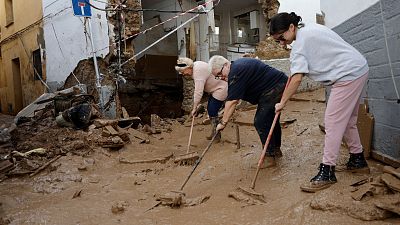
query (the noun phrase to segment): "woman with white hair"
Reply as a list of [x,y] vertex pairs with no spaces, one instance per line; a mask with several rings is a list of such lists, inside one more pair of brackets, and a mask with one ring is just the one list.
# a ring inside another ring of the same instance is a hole
[[[195,86],[193,100],[193,105],[191,113],[191,116],[196,116],[197,108],[203,95],[203,91],[209,93],[209,96],[207,108],[208,113],[211,123],[211,132],[207,139],[211,140],[215,133],[215,129],[218,123],[218,112],[227,96],[227,82],[218,79],[210,73],[208,63],[200,61],[193,62],[190,58],[182,57],[177,60],[177,64],[175,67],[176,71],[185,76],[192,76]],[[214,139],[218,141],[221,139],[221,135],[220,134]]]

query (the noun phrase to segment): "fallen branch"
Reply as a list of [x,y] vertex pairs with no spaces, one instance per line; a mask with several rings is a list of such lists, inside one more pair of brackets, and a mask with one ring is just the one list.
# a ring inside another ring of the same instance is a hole
[[62,155],[58,155],[58,156],[49,161],[37,169],[31,174],[30,173],[30,177],[33,177],[34,176],[40,172],[51,164],[57,160],[62,157]]

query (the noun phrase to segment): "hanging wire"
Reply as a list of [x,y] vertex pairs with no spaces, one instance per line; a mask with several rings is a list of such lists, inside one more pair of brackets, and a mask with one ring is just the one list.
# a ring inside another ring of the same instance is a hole
[[[57,42],[59,48],[62,56],[63,58],[66,62],[70,62],[71,61],[67,60],[64,54],[59,41],[57,34],[54,27],[53,23],[51,23],[52,28]],[[83,92],[85,93],[86,92],[82,89],[84,88],[81,88],[81,83],[77,77],[72,70],[71,73],[77,82],[78,82],[79,86]]]
[[[125,41],[135,37],[141,34],[144,34],[149,31],[172,20],[189,13],[193,13],[194,10],[199,9],[199,7],[203,6],[203,7],[210,3],[216,1],[214,0],[210,0],[206,2],[193,8],[183,12],[179,11],[181,13],[177,15],[155,25],[142,31],[130,36],[126,37],[123,41]],[[97,51],[101,51],[112,46],[112,45],[113,44],[109,45],[97,50]],[[219,4],[220,0],[218,0],[216,4],[214,4],[212,8],[209,10],[207,11],[211,11],[212,10]],[[197,15],[201,14],[208,13],[204,11],[202,12],[196,12]]]
[[389,66],[390,68],[392,78],[394,86],[395,91],[397,96],[397,103],[400,103],[400,98],[399,93],[397,89],[397,86],[394,75],[393,68],[390,55],[389,48],[388,44],[387,37],[386,29],[384,20],[383,9],[381,0],[379,1],[380,3],[381,16],[382,22],[383,30],[385,42]]
[[30,59],[30,57],[26,48],[25,47],[24,43],[19,35],[18,37],[22,45],[27,56],[29,60],[28,60],[31,66],[33,67],[34,71],[34,72],[37,77],[41,82],[44,86],[46,86],[48,92],[50,90],[49,86],[45,83],[37,71],[34,65],[33,66],[33,62]]

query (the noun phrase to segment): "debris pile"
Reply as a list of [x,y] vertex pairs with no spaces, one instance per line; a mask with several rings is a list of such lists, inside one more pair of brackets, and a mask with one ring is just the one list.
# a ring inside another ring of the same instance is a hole
[[260,41],[257,47],[256,48],[255,56],[263,60],[277,59],[284,58],[289,58],[290,51],[280,46],[280,44],[276,43],[274,39],[271,37],[267,37],[265,41]]
[[323,191],[316,196],[311,202],[310,206],[314,209],[322,210],[325,211],[338,212],[346,214],[352,217],[366,221],[377,220],[383,220],[392,217],[400,217],[400,168],[395,169],[389,166],[384,166],[382,174],[370,177],[364,178],[352,184],[349,190],[351,194],[351,198],[347,198],[343,201],[337,201],[337,196],[333,196],[336,192],[327,192]]
[[130,142],[130,134],[127,130],[138,127],[140,123],[140,118],[126,116],[126,118],[110,120],[101,118],[101,114],[91,95],[81,94],[79,89],[75,88],[71,88],[70,90],[44,96],[27,107],[20,112],[15,119],[15,123],[0,129],[1,138],[0,163],[0,179],[6,177],[29,174],[33,176],[43,170],[60,157],[69,154],[85,156],[95,149],[100,147],[112,150],[119,149]]

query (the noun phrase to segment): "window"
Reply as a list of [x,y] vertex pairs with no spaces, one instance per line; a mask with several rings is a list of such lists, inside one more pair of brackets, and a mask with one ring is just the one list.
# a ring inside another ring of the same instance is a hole
[[6,22],[6,26],[7,26],[11,25],[14,21],[13,6],[13,0],[5,0],[5,6]]
[[33,56],[34,76],[35,80],[39,80],[43,78],[42,71],[42,67],[41,56],[40,49],[33,51]]
[[238,30],[237,36],[240,38],[244,37],[243,36],[243,31],[240,27]]

